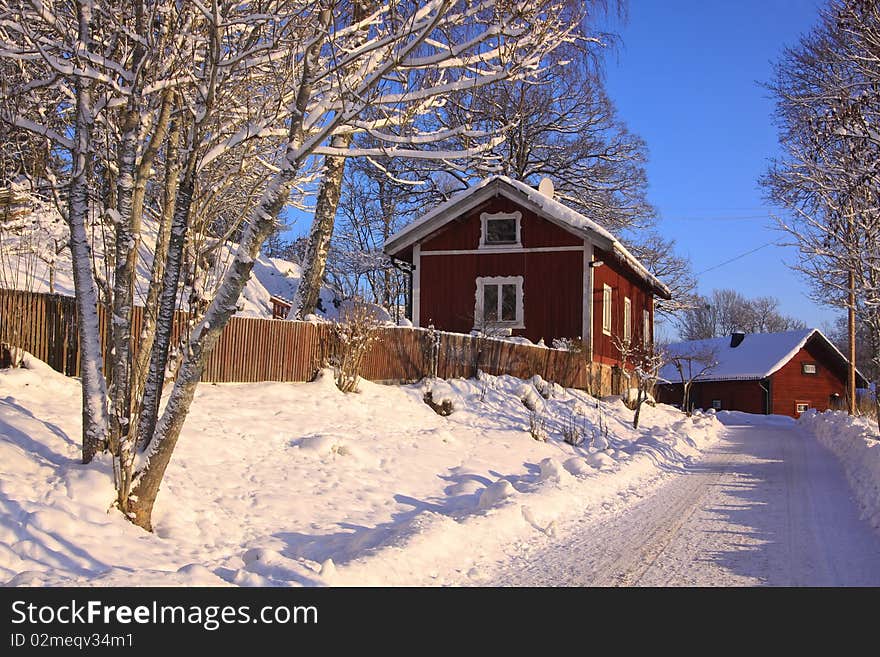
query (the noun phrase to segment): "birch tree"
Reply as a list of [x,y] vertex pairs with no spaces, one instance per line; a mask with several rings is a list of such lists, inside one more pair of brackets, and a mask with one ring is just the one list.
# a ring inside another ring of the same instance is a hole
[[[429,118],[451,92],[535,74],[555,47],[578,38],[580,9],[561,0],[518,2],[432,0],[370,5],[357,20],[351,3],[282,1],[185,3],[157,0],[105,7],[72,0],[48,6],[34,0],[7,10],[0,25],[0,55],[41,64],[52,76],[28,79],[10,93],[30,94],[37,87],[64,89],[56,111],[69,118],[65,132],[52,131],[22,107],[3,115],[4,122],[46,137],[65,150],[70,167],[58,181],[67,197],[78,308],[81,312],[85,436],[84,459],[107,445],[113,458],[119,509],[136,524],[151,530],[152,509],[208,356],[236,307],[263,241],[277,228],[280,211],[313,176],[316,157],[378,156],[435,158],[474,157],[494,145],[498,137],[461,125],[433,131]],[[193,238],[193,219],[200,210],[196,195],[210,189],[211,169],[237,163],[254,174],[255,187],[241,196],[239,246],[224,275],[186,336],[165,407],[159,404],[167,371],[185,247]],[[153,263],[143,344],[149,344],[149,362],[131,360],[134,273],[146,202],[160,219],[160,237]],[[112,266],[104,282],[91,261],[86,228],[91,213],[100,216],[111,239]],[[112,330],[109,391],[103,376],[97,325],[98,285],[109,299]],[[344,148],[339,136],[369,134],[377,146]],[[475,141],[467,149],[449,150],[451,136],[471,130]]]

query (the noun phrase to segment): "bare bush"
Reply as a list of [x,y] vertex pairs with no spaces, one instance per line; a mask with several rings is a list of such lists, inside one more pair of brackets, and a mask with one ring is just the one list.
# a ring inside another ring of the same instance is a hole
[[529,434],[536,440],[544,442],[547,438],[546,431],[546,419],[542,409],[536,409],[529,411]]
[[581,445],[584,441],[587,434],[586,419],[580,408],[576,408],[569,412],[562,430],[562,434],[564,442],[576,447]]
[[485,402],[487,393],[490,389],[494,389],[495,385],[494,384],[495,380],[491,377],[481,370],[477,370],[477,379],[479,383],[480,394],[479,399],[481,403]]
[[333,326],[333,350],[330,364],[334,367],[336,385],[342,392],[355,392],[357,389],[362,362],[370,346],[376,339],[380,324],[373,306],[362,302],[349,302],[340,314],[340,318]]

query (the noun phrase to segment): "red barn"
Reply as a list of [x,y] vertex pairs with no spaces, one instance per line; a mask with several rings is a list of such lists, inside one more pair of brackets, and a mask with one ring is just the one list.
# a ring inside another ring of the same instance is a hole
[[615,364],[619,356],[613,345],[613,336],[628,336],[635,342],[650,347],[653,340],[653,297],[670,298],[669,290],[633,257],[613,235],[593,221],[553,199],[552,186],[544,182],[539,190],[506,177],[494,176],[458,194],[389,238],[384,249],[399,265],[412,270],[411,317],[414,324],[454,332],[520,336],[549,345],[557,338],[583,339],[593,361]]
[[[709,354],[716,365],[695,379],[691,392],[691,402],[695,408],[741,411],[758,414],[775,414],[797,417],[809,407],[821,411],[845,407],[849,361],[817,328],[779,333],[753,334],[736,333],[727,337],[678,343],[668,346],[671,355],[699,355],[702,361]],[[661,376],[667,383],[658,386],[658,399],[666,403],[682,404],[681,376],[670,363],[661,372]],[[867,380],[857,371],[857,387],[867,387]],[[701,365],[691,371],[697,374]]]

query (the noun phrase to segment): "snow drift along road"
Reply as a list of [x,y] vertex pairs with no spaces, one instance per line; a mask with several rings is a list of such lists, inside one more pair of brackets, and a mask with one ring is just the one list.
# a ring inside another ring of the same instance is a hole
[[[515,560],[492,581],[497,584],[534,585],[582,585],[715,586],[752,585],[811,586],[880,586],[880,536],[861,518],[840,462],[804,428],[812,423],[797,425],[792,419],[723,412],[718,415],[730,427],[723,440],[708,450],[700,461],[686,468],[686,473],[667,482],[649,498],[600,524],[583,522],[580,531],[572,531],[564,541],[552,543],[527,559]],[[845,431],[837,436],[843,442],[849,440]]]

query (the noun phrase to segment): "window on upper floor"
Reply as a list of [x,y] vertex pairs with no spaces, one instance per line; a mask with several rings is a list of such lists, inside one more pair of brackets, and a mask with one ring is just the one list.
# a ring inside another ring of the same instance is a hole
[[625,297],[624,300],[623,334],[623,340],[629,342],[632,338],[632,306],[630,297]]
[[512,213],[481,213],[481,231],[480,248],[507,247],[521,247],[521,213],[517,211]]
[[645,309],[643,311],[643,333],[642,337],[643,341],[643,347],[648,348],[651,344],[652,339],[651,330],[651,321],[650,314],[649,310]]
[[807,375],[817,375],[817,367],[816,363],[802,362],[802,374]]

